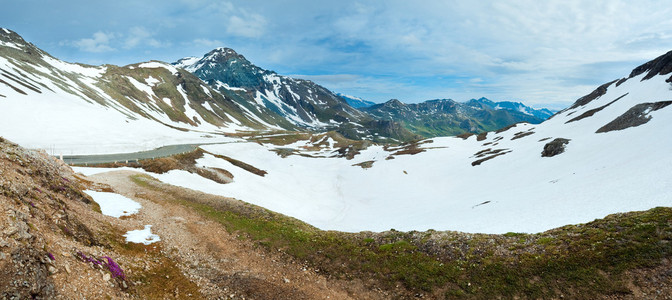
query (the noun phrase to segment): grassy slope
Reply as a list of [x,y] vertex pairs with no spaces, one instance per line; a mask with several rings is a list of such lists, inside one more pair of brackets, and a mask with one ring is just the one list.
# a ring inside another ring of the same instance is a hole
[[467,234],[454,232],[396,232],[352,234],[319,230],[297,220],[242,202],[216,201],[195,197],[145,176],[137,176],[132,179],[141,186],[172,194],[182,204],[222,224],[230,231],[252,240],[271,251],[281,251],[319,271],[338,278],[362,279],[374,286],[389,291],[403,298],[419,293],[423,293],[442,298],[481,298],[521,296],[527,298],[547,298],[561,295],[583,299],[630,293],[625,271],[661,266],[663,259],[671,257],[672,247],[669,241],[672,237],[672,208],[657,208],[648,211],[614,215],[584,225],[568,226],[538,234],[522,234],[512,233],[501,235]]

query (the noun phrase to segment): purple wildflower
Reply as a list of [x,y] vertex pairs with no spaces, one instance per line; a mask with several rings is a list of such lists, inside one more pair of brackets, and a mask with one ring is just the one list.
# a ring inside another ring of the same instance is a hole
[[55,258],[52,253],[48,253],[47,256],[53,261],[55,261]]
[[100,260],[96,259],[92,258],[94,257],[89,257],[84,254],[81,251],[77,253],[82,259],[83,260],[87,262],[93,263],[95,265],[100,265],[102,264]]
[[107,259],[107,267],[111,273],[113,277],[114,278],[119,277],[123,280],[125,280],[125,275],[123,271],[118,264],[115,263],[112,258],[111,258],[107,256],[102,257],[106,259]]
[[36,207],[32,201],[28,203],[31,205],[34,209]]
[[[113,259],[108,256],[105,256],[100,259],[97,259],[92,256],[90,257],[87,256],[80,251],[78,251],[77,254],[83,261],[92,263],[94,265],[100,265],[106,267],[111,273],[113,278],[119,277],[123,280],[126,280],[125,274],[121,268]],[[107,262],[104,261],[107,260]]]

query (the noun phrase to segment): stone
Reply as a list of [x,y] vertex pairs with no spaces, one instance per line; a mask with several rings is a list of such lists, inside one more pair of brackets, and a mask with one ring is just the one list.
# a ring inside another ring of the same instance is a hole
[[565,146],[569,143],[570,139],[561,138],[557,138],[552,141],[546,144],[541,154],[542,157],[552,157],[562,153],[565,151]]

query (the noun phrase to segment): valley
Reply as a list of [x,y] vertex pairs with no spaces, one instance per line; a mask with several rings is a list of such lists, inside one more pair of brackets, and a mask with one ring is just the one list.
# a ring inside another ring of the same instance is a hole
[[[153,61],[121,66],[91,66],[60,61],[7,29],[0,30],[0,191],[0,296],[7,298],[184,298],[259,299],[563,298],[582,299],[640,298],[672,294],[672,278],[668,271],[672,254],[672,211],[670,158],[672,122],[672,51],[634,69],[629,75],[600,86],[561,112],[531,108],[521,103],[480,98],[464,102],[442,99],[409,104],[394,99],[380,104],[335,93],[311,81],[284,76],[257,66],[230,48],[217,48],[200,57],[188,57],[172,63]],[[141,208],[122,216],[105,215],[99,193],[112,193]],[[125,240],[123,234],[144,228],[155,236],[141,243]]]

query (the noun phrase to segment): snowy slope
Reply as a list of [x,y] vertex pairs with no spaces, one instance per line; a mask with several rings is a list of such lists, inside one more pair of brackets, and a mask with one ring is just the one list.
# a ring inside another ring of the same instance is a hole
[[97,67],[63,62],[25,41],[17,34],[9,30],[0,30],[0,135],[29,148],[44,148],[55,154],[104,153],[144,150],[168,144],[188,143],[213,140],[204,136],[219,136],[223,133],[254,129],[265,129],[264,125],[250,118],[232,100],[228,99],[188,72],[181,71],[169,64],[158,62],[149,62],[120,67],[109,65]]
[[[672,105],[665,106],[672,98],[671,82],[672,63],[668,69],[653,67],[631,77],[601,87],[593,93],[578,100],[576,104],[539,125],[519,124],[505,131],[466,138],[436,138],[420,145],[426,151],[413,155],[392,154],[400,149],[385,149],[380,146],[370,147],[351,160],[340,158],[316,158],[294,155],[282,158],[270,150],[277,148],[301,148],[301,143],[281,147],[251,143],[203,146],[208,151],[232,157],[269,172],[263,177],[247,172],[213,156],[207,155],[198,161],[202,166],[221,167],[233,173],[235,182],[222,185],[182,171],[173,171],[156,177],[166,182],[198,189],[210,193],[231,196],[298,218],[320,228],[349,231],[372,230],[424,230],[428,229],[494,233],[515,232],[538,232],[564,225],[586,222],[613,213],[647,209],[658,206],[672,206],[672,155],[672,140],[668,137],[672,129]],[[542,157],[545,146],[557,138],[569,139],[564,152],[550,157]],[[372,167],[365,169],[356,164],[373,160]],[[329,154],[328,148],[319,153]]]

